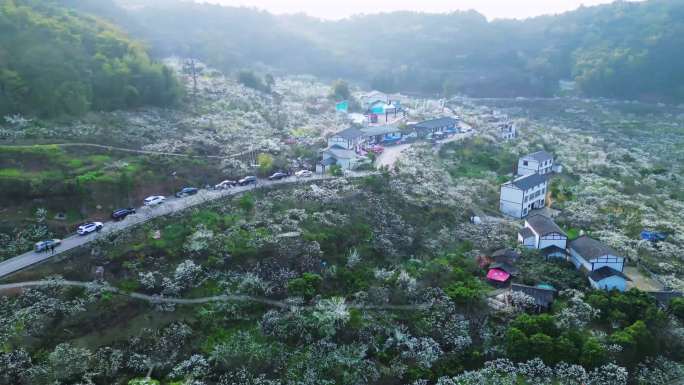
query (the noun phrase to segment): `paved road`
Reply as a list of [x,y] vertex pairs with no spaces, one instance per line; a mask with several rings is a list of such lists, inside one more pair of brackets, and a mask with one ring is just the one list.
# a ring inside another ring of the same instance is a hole
[[[290,184],[300,182],[307,182],[332,178],[328,176],[315,175],[309,178],[300,178],[292,177],[278,181],[259,180],[256,186],[240,186],[225,190],[214,191],[202,190],[196,195],[184,198],[168,198],[163,204],[153,207],[143,207],[138,209],[136,214],[128,216],[125,220],[117,222],[106,222],[103,229],[98,233],[92,233],[86,236],[72,235],[62,240],[62,244],[53,253],[47,252],[38,253],[33,251],[11,258],[0,263],[0,278],[5,277],[26,268],[44,261],[73,249],[84,245],[115,232],[138,225],[159,217],[210,201],[237,194],[257,188],[264,188],[284,184]],[[359,175],[366,175],[369,173],[359,173]]]

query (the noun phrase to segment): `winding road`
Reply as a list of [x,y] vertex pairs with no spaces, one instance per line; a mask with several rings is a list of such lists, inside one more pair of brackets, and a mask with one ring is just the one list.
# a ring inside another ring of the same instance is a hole
[[[308,178],[300,178],[292,177],[277,181],[273,181],[260,179],[256,185],[246,186],[238,186],[225,190],[201,190],[195,195],[183,198],[168,198],[162,205],[151,207],[142,207],[138,209],[136,214],[128,216],[124,220],[116,222],[112,221],[104,223],[103,229],[98,233],[93,233],[84,236],[72,235],[62,240],[62,244],[52,252],[39,252],[31,251],[4,261],[0,263],[0,279],[31,266],[45,261],[79,247],[95,241],[110,234],[124,230],[163,216],[211,201],[238,194],[256,189],[267,188],[280,185],[329,179],[334,177],[319,175],[315,175]],[[350,177],[368,176],[372,173],[351,173]]]

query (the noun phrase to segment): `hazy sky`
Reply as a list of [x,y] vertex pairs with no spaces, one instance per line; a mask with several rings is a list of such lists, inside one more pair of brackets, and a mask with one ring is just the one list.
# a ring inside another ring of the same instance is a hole
[[613,0],[197,0],[195,1],[218,3],[226,5],[255,7],[268,10],[275,13],[294,13],[303,12],[313,16],[329,19],[337,19],[360,13],[375,13],[402,10],[408,10],[430,12],[446,12],[473,9],[478,11],[490,19],[497,18],[523,18],[545,14],[557,13],[575,9],[583,4],[587,6],[608,3]]

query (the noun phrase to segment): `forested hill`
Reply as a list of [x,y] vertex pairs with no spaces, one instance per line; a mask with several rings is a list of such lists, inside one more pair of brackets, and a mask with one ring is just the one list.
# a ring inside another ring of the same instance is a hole
[[195,56],[227,71],[262,65],[286,72],[307,73],[333,78],[342,77],[357,80],[387,91],[410,91],[436,93],[463,93],[475,96],[551,96],[559,93],[559,80],[575,80],[580,93],[588,96],[680,102],[684,101],[684,15],[684,0],[652,0],[641,2],[618,2],[608,5],[583,8],[556,16],[544,16],[521,21],[511,20],[488,21],[477,12],[460,12],[442,15],[403,12],[355,17],[335,22],[324,22],[303,15],[277,16],[251,9],[222,7],[177,0],[115,0],[126,8],[115,9],[109,0],[61,0],[83,9],[100,10],[109,18],[123,24],[147,41],[158,55],[178,54]]
[[151,61],[141,45],[130,40],[117,28],[102,20],[67,9],[51,0],[0,0],[0,116],[17,113],[47,117],[66,115],[80,115],[90,110],[108,110],[137,107],[146,105],[167,106],[174,104],[180,96],[181,87],[171,71],[163,65]]

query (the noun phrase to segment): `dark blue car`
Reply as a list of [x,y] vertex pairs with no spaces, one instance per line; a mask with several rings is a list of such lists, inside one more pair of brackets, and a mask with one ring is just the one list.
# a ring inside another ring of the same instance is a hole
[[174,195],[178,198],[180,198],[197,194],[199,190],[197,188],[191,187],[186,187]]

